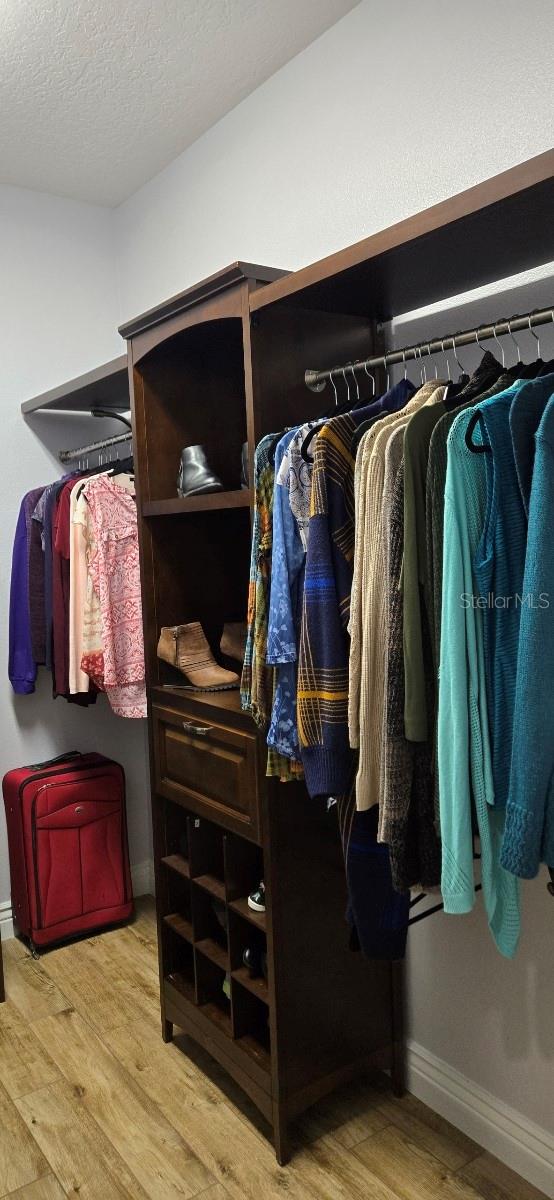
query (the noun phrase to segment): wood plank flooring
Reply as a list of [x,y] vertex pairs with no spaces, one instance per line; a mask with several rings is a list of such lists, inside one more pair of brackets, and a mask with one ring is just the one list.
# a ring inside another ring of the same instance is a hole
[[545,1200],[542,1195],[411,1095],[395,1101],[383,1080],[356,1083],[321,1102],[298,1122],[294,1135],[295,1155],[286,1169],[278,1168],[263,1119],[221,1068],[185,1036],[166,1046],[160,1038],[155,920],[152,900],[140,900],[135,924],[45,953],[37,964],[18,940],[3,944],[7,1000],[0,1008],[0,1197],[17,1200],[207,1200],[281,1200],[284,1192],[290,1200]]

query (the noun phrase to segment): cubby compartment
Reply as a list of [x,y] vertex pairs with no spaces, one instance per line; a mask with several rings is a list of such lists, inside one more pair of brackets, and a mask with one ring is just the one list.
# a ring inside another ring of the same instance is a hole
[[196,948],[203,954],[225,970],[229,968],[228,933],[228,911],[224,901],[193,882],[192,887],[192,902],[194,937]]
[[229,834],[225,837],[225,876],[228,901],[232,902],[246,897],[256,889],[264,875],[263,860],[263,853],[261,847],[242,838]]
[[261,1071],[270,1072],[270,1043],[269,1010],[266,1003],[241,986],[236,980],[232,978],[233,1024],[233,1035],[238,1045]]
[[246,424],[243,333],[241,317],[237,316],[219,322],[205,321],[183,330],[166,339],[141,358],[135,369],[135,390],[143,397],[146,442],[148,447],[147,492],[143,492],[143,502],[177,498],[177,479],[181,452],[184,447],[198,444],[204,447],[210,467],[220,480],[225,491],[241,488],[241,448],[247,437]]
[[196,986],[194,952],[192,944],[177,929],[175,924],[169,924],[163,919],[161,927],[162,946],[165,975],[169,983],[183,996],[192,1003],[196,1002]]
[[197,945],[195,952],[197,983],[197,1002],[202,1012],[222,1031],[228,1036],[232,1037],[231,1008],[231,1002],[223,988],[226,978],[226,970],[201,952]]
[[192,940],[192,920],[191,889],[189,881],[177,872],[170,871],[167,880],[167,907],[168,911],[164,918],[168,924],[173,923],[178,932]]
[[198,817],[191,816],[189,821],[191,856],[191,876],[200,887],[222,900],[225,899],[224,864],[224,831],[210,822]]
[[178,805],[168,802],[166,806],[166,854],[161,860],[170,873],[177,874],[186,879],[190,878],[190,863],[188,817],[187,813]]
[[[245,920],[230,907],[229,912],[229,941],[231,968],[233,980],[266,1004],[269,1004],[267,940],[263,931],[252,923]],[[245,951],[250,951],[249,962],[245,964]]]
[[[146,600],[155,615],[150,641],[145,646],[149,682],[153,684],[189,684],[187,678],[172,664],[158,658],[157,649],[161,628],[199,621],[216,660],[224,664],[219,650],[224,623],[244,621],[247,602],[251,534],[249,506],[245,505],[217,511],[201,511],[153,516],[144,522],[144,534],[154,566],[152,590]],[[234,669],[240,674],[240,664]]]

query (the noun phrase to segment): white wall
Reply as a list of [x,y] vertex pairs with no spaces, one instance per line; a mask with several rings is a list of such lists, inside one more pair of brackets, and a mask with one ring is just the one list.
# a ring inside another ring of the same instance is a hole
[[546,149],[551,141],[551,0],[528,0],[523,21],[520,0],[468,0],[463,5],[437,0],[392,5],[386,0],[366,0],[257,90],[116,211],[121,316],[124,320],[237,258],[293,270]]
[[[3,583],[0,596],[0,660],[4,665],[4,685],[0,690],[0,776],[12,767],[53,756],[65,749],[100,750],[122,761],[127,773],[132,862],[141,863],[151,855],[146,786],[146,722],[126,722],[113,716],[103,696],[93,709],[77,709],[60,698],[53,702],[45,671],[36,695],[15,697],[7,680],[9,584],[13,536],[20,502],[24,491],[57,478],[61,471],[54,454],[44,448],[76,445],[99,435],[99,424],[89,419],[44,415],[25,425],[20,412],[20,402],[123,352],[124,347],[117,333],[117,301],[111,224],[112,214],[107,210],[10,187],[0,187],[0,327],[2,331],[2,357],[0,371],[0,418],[2,433],[2,468],[0,474],[0,555]],[[2,812],[0,840],[0,919],[9,898],[9,874]]]
[[[115,212],[121,319],[126,319],[236,258],[294,269],[549,148],[551,141],[551,5],[549,0],[529,0],[523,21],[520,0],[469,0],[464,6],[437,0],[392,6],[385,0],[367,0],[241,104]],[[524,932],[519,956],[512,965],[501,960],[490,941],[480,904],[471,918],[435,916],[412,931],[409,958],[409,1035],[426,1056],[435,1055],[454,1071],[491,1094],[486,1117],[475,1130],[495,1150],[545,1189],[554,1175],[554,957],[552,947],[554,904],[541,881],[524,888]],[[478,313],[493,317],[552,301],[551,268],[544,269],[523,295],[482,303]],[[440,1084],[427,1090],[414,1074],[413,1085],[456,1120],[471,1125],[472,1114],[460,1104],[451,1109]],[[529,1120],[544,1130],[552,1169],[525,1147]],[[460,329],[474,310],[459,307],[438,330]]]

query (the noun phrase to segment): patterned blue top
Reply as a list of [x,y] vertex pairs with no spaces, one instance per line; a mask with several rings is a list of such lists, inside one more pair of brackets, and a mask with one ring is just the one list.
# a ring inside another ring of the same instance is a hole
[[297,522],[291,510],[289,492],[285,482],[279,482],[279,472],[286,451],[295,436],[296,429],[286,433],[277,445],[275,453],[275,477],[273,519],[273,539],[267,653],[267,663],[276,666],[276,684],[270,725],[267,737],[268,744],[290,759],[300,760],[296,715],[297,667],[297,636],[300,626],[305,554]]

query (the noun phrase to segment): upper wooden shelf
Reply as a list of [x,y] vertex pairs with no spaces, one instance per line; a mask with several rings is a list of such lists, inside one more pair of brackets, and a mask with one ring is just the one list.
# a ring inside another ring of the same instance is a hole
[[279,304],[358,315],[383,320],[553,260],[554,256],[554,150],[548,151],[265,287],[249,297],[252,313]]
[[280,279],[286,273],[281,270],[238,261],[172,297],[166,301],[148,310],[119,327],[122,338],[129,339],[189,309],[246,280],[253,281],[261,285]]
[[122,355],[82,375],[44,393],[22,403],[21,412],[26,415],[39,411],[65,411],[86,412],[95,407],[111,408],[118,412],[128,411],[130,407],[127,356]]
[[239,508],[249,508],[253,502],[253,492],[249,489],[238,489],[218,492],[184,498],[175,498],[144,502],[142,506],[142,516],[156,516],[179,515],[196,512],[221,512],[227,510]]

